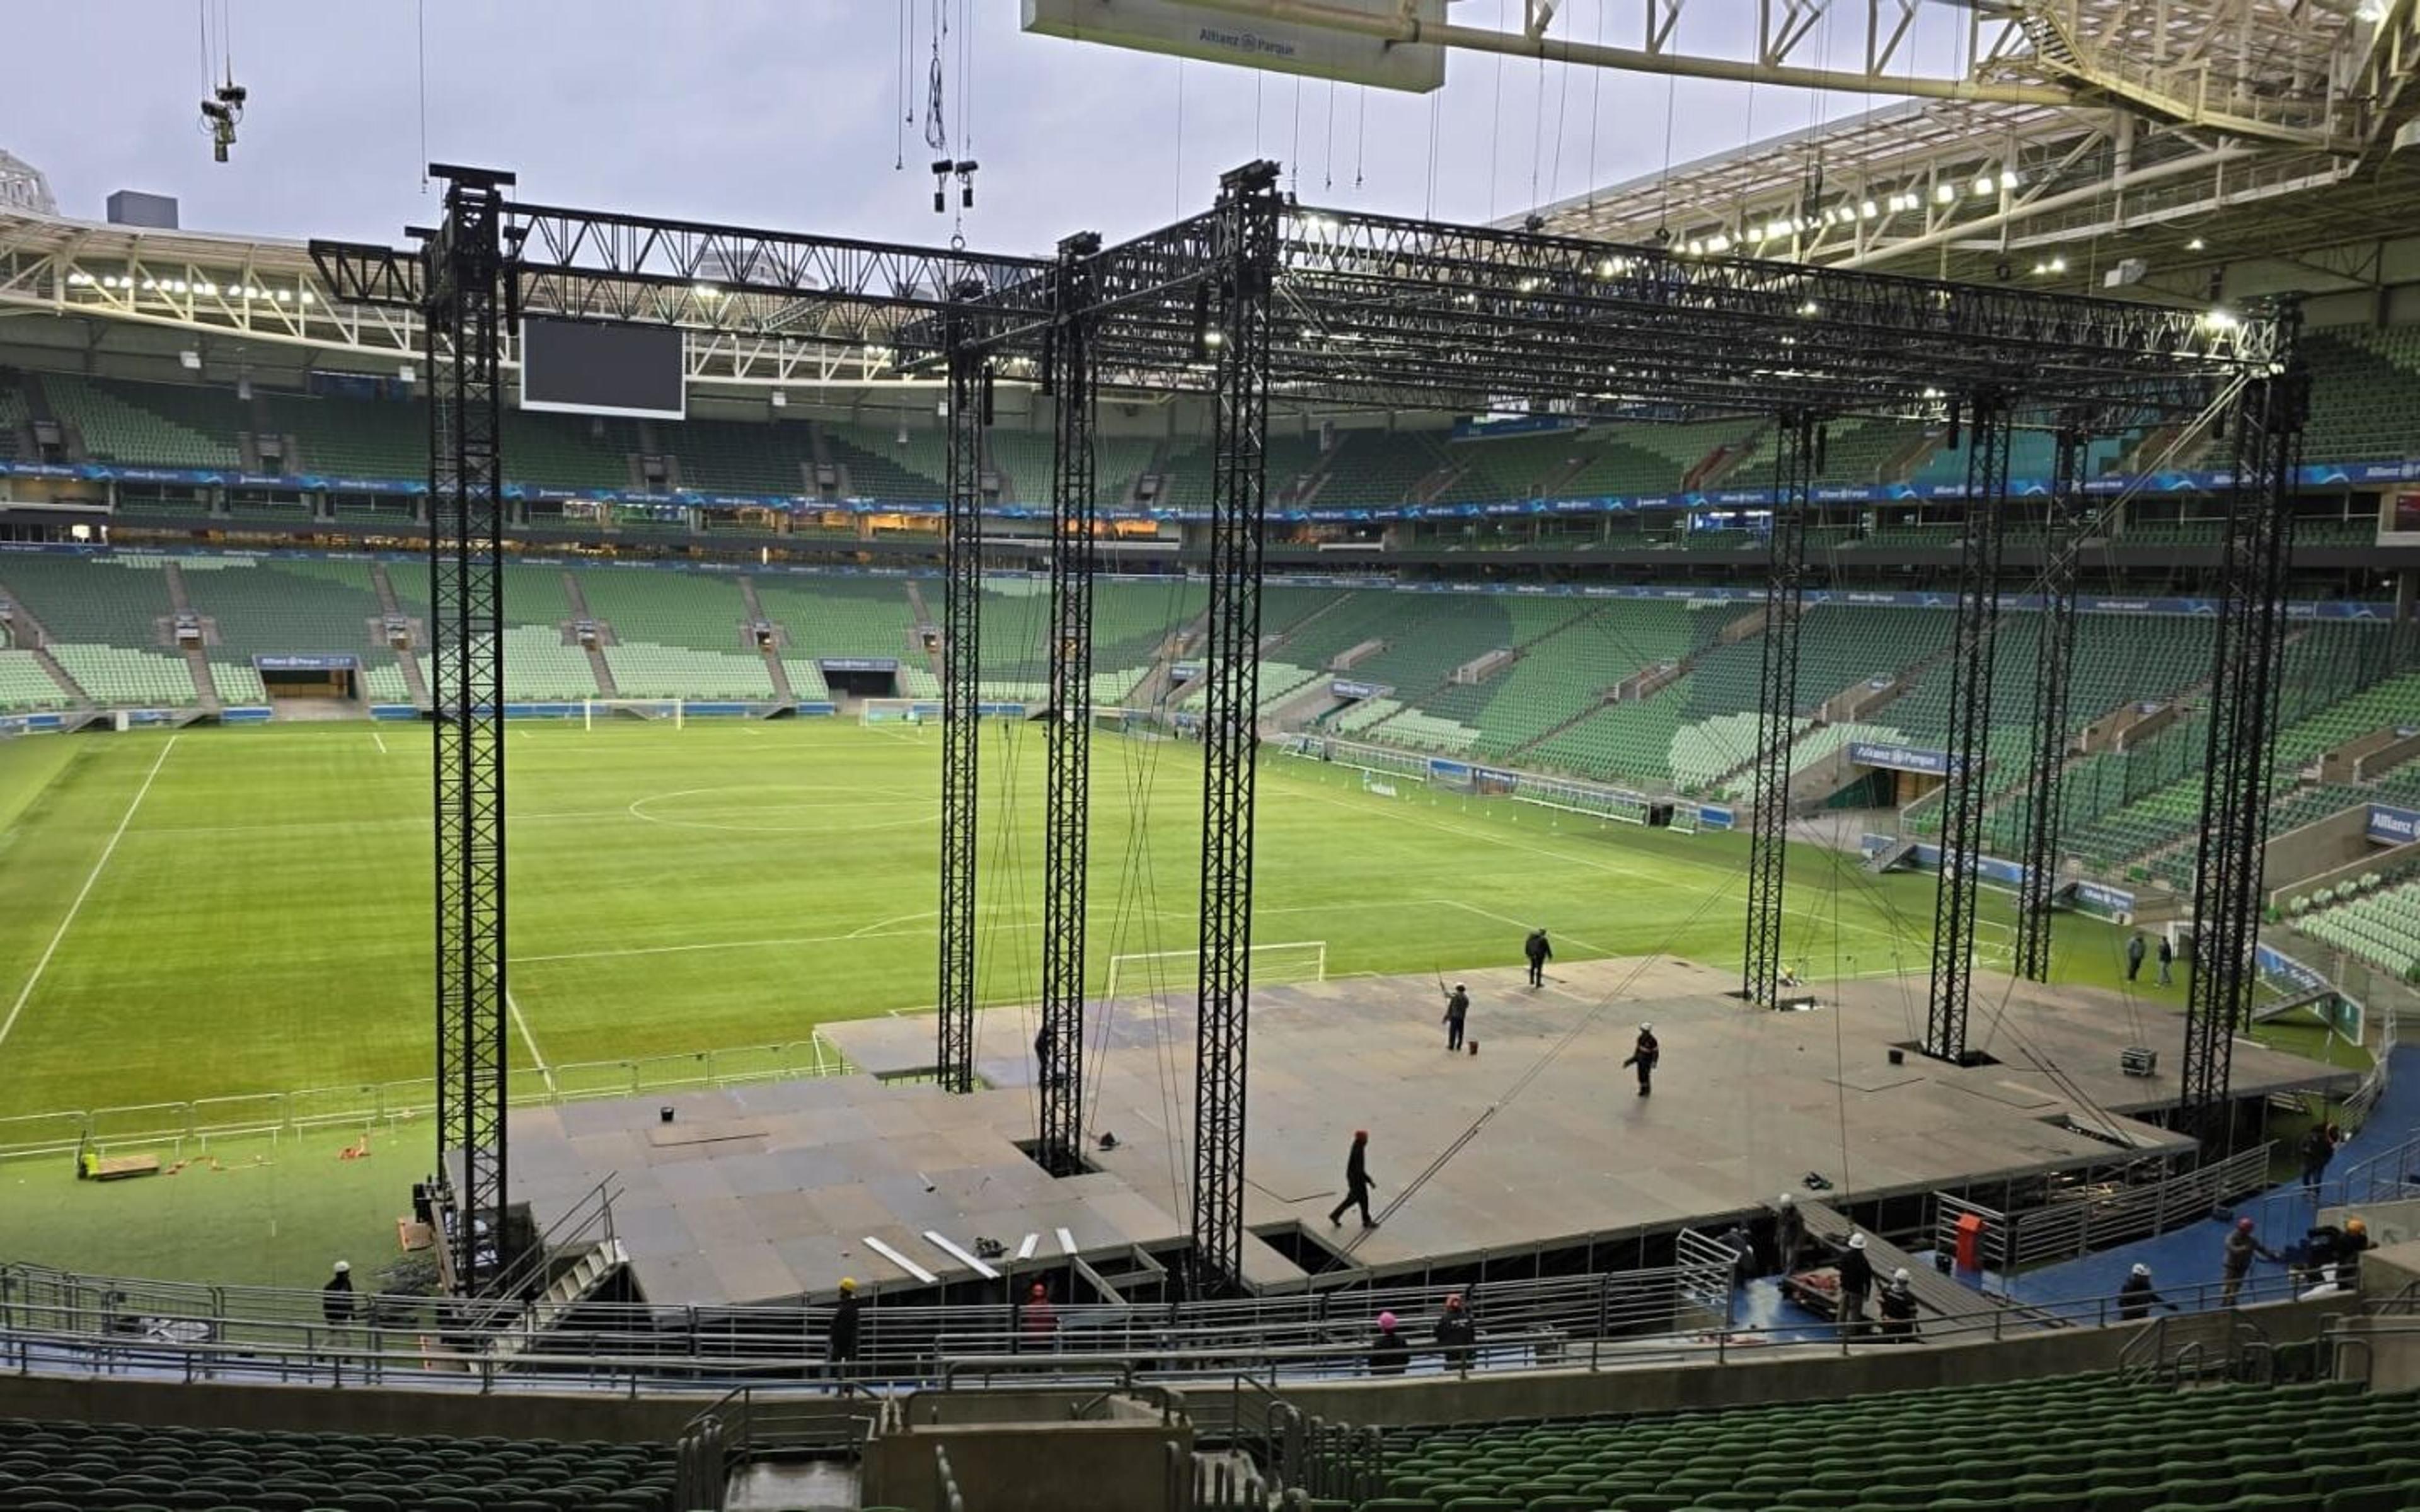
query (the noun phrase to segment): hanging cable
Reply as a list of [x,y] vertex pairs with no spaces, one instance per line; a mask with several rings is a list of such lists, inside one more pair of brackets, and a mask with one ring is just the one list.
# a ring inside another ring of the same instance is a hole
[[1357,154],[1354,183],[1357,190],[1363,186],[1364,179],[1363,170],[1366,153],[1366,108],[1368,90],[1367,85],[1357,85]]
[[948,140],[944,113],[944,51],[949,30],[947,0],[934,0],[933,20],[923,135],[927,147],[936,151],[947,151]]
[[427,87],[426,25],[427,0],[416,0],[416,36],[418,99],[418,131],[419,138],[418,169],[421,191],[426,195],[429,188],[427,166],[430,160],[427,140]]

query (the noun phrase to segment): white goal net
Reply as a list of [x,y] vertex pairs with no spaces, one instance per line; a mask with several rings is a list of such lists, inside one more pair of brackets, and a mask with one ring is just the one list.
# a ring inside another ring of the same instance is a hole
[[[1198,949],[1113,955],[1109,961],[1103,996],[1105,1001],[1155,996],[1162,993],[1189,993],[1197,987],[1202,956]],[[1326,976],[1326,944],[1324,940],[1257,944],[1249,948],[1249,977],[1254,985],[1324,981]]]
[[944,706],[939,699],[895,698],[867,698],[861,702],[859,714],[861,725],[939,722]]

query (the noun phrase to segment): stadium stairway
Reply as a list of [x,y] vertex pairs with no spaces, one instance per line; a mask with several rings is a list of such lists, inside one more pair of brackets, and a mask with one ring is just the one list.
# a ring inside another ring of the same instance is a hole
[[[415,707],[426,710],[433,706],[416,650],[398,647],[395,654],[407,689]],[[372,581],[384,615],[394,619],[406,619],[384,563],[374,561],[369,564]]]
[[752,579],[743,575],[737,579],[745,610],[752,621],[772,626],[770,641],[760,653],[778,699],[784,704],[796,704],[799,700],[783,659],[782,649],[787,634],[781,625],[775,625],[764,610]]

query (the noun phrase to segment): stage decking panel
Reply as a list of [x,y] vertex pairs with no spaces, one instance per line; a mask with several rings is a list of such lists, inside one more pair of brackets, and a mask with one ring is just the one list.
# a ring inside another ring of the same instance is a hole
[[[2126,1116],[2173,1102],[2182,1019],[2112,993],[1978,980],[1973,1035],[1999,1062],[1962,1069],[1887,1051],[1921,1033],[1922,982],[1845,981],[1813,1013],[1754,1013],[1728,995],[1730,975],[1681,961],[1556,963],[1547,987],[1527,990],[1519,967],[1468,973],[1477,1056],[1447,1053],[1434,980],[1354,978],[1256,989],[1252,1011],[1245,1221],[1263,1234],[1296,1226],[1371,1267],[1393,1272],[1630,1237],[1690,1223],[1713,1228],[1818,1171],[1833,1183],[1828,1201],[1962,1185],[2107,1159],[2111,1147],[2052,1120],[2070,1112],[2152,1149],[2183,1142]],[[862,1240],[877,1236],[946,1281],[972,1273],[922,1236],[929,1228],[971,1250],[979,1234],[1054,1258],[1061,1226],[1095,1259],[1180,1243],[1190,1201],[1190,1124],[1195,1023],[1187,995],[1092,1009],[1088,1135],[1115,1131],[1118,1149],[1086,1150],[1097,1172],[1054,1181],[1016,1148],[1033,1137],[1032,1010],[1001,1008],[978,1015],[978,1064],[990,1087],[966,1097],[876,1077],[931,1066],[930,1017],[889,1016],[826,1026],[860,1074],[512,1111],[516,1177],[544,1224],[613,1172],[619,1229],[650,1300],[700,1304],[830,1295],[843,1273],[871,1288],[914,1284]],[[1372,1130],[1373,1207],[1389,1215],[1374,1232],[1328,1226],[1352,1129]],[[2233,1069],[2239,1094],[2351,1081],[2351,1076],[2240,1041]],[[1651,1098],[1621,1066],[1641,1020],[1654,1021],[1664,1055]],[[1300,1268],[1258,1240],[1247,1246],[1247,1275],[1257,1286],[1300,1285]],[[745,1122],[754,1138],[665,1145],[656,1110],[670,1104],[681,1131]],[[2139,1041],[2161,1052],[2162,1077],[2122,1076],[2118,1051]],[[1405,1188],[1476,1124],[1480,1128],[1404,1201]]]

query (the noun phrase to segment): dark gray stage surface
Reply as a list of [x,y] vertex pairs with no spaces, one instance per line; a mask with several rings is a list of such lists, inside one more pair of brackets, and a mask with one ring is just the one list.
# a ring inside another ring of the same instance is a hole
[[[1822,1172],[1835,1204],[2105,1161],[2111,1146],[2063,1125],[2070,1119],[2150,1150],[2182,1143],[2128,1116],[2173,1103],[2183,1021],[2166,1005],[2133,1009],[2117,994],[1980,979],[1970,1038],[2000,1063],[1962,1069],[1886,1051],[1921,1036],[1925,983],[1890,979],[1825,984],[1817,1011],[1751,1012],[1725,994],[1736,978],[1681,961],[1558,962],[1545,988],[1528,990],[1518,967],[1468,974],[1475,1057],[1448,1055],[1430,979],[1355,978],[1254,989],[1251,1027],[1248,1225],[1259,1233],[1300,1226],[1383,1273],[1520,1254],[1715,1222]],[[881,1289],[970,1278],[977,1235],[1045,1259],[1074,1252],[1109,1270],[1137,1246],[1166,1248],[1186,1234],[1194,1015],[1189,997],[1093,1008],[1087,1134],[1117,1136],[1096,1173],[1054,1181],[1021,1153],[1035,1126],[1031,1008],[987,1011],[978,1021],[979,1071],[990,1088],[964,1098],[877,1078],[930,1070],[935,1026],[923,1014],[839,1023],[826,1030],[863,1074],[513,1111],[514,1182],[544,1224],[614,1174],[618,1230],[651,1301],[704,1304],[829,1295],[843,1274]],[[1376,1208],[1403,1200],[1375,1231],[1328,1226],[1351,1131],[1369,1129]],[[2352,1075],[2239,1041],[2233,1081],[2240,1095],[2352,1082]],[[1650,1099],[1621,1066],[1642,1019],[1653,1021],[1664,1056]],[[1303,1283],[1306,1273],[1274,1247],[1247,1243],[1248,1279],[1267,1289]],[[2118,1051],[2138,1042],[2160,1052],[2156,1078],[2122,1076]],[[1406,1187],[1477,1124],[1478,1131],[1407,1197]]]

